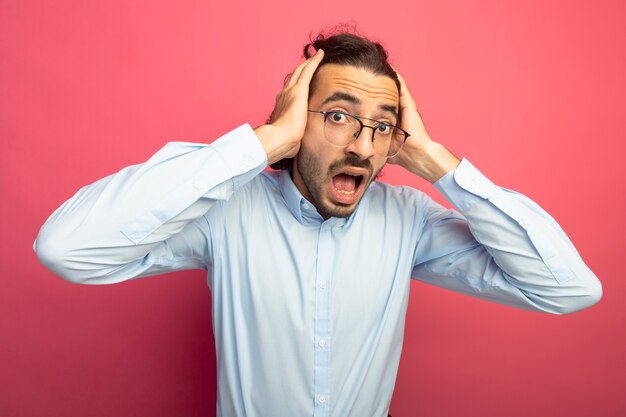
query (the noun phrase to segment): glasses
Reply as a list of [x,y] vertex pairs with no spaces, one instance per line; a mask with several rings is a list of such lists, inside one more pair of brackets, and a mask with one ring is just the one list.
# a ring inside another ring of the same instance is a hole
[[[348,146],[357,140],[361,133],[364,127],[372,129],[372,142],[375,153],[380,156],[384,156],[389,158],[398,154],[404,143],[411,134],[396,126],[375,120],[348,114],[340,111],[323,111],[307,110],[310,112],[323,114],[324,118],[324,133],[326,140],[335,145],[340,146]],[[374,126],[364,125],[361,119],[375,122]]]

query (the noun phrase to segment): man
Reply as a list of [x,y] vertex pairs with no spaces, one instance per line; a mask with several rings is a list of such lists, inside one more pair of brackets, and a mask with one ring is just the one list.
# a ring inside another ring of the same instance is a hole
[[[127,168],[82,189],[47,220],[34,244],[37,254],[45,266],[69,281],[87,284],[105,284],[182,269],[199,268],[207,270],[212,296],[218,372],[218,416],[331,416],[340,417],[387,416],[400,356],[410,277],[477,297],[525,309],[558,314],[573,312],[593,305],[601,298],[601,286],[555,221],[525,196],[496,187],[465,159],[461,161],[428,135],[404,81],[389,64],[382,46],[349,33],[327,37],[319,37],[304,50],[306,59],[286,80],[269,123],[253,130],[245,124],[210,144],[169,143],[145,163]],[[374,181],[386,162],[399,165],[434,184],[462,214],[445,209],[420,192],[406,187],[394,187]],[[284,170],[261,173],[268,164],[281,165]]]

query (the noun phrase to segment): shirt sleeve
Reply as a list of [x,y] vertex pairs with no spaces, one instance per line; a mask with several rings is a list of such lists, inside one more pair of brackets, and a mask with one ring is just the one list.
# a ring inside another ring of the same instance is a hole
[[521,194],[496,186],[468,161],[464,159],[457,168],[436,182],[435,187],[460,211],[447,210],[430,200],[426,203],[423,229],[414,258],[413,278],[479,298],[529,310],[559,314],[574,312],[592,306],[602,297],[601,283],[585,264],[569,239],[555,220],[535,203]]
[[109,284],[129,279],[177,270],[197,268],[207,269],[210,261],[211,243],[208,223],[204,217],[218,203],[229,199],[232,194],[259,174],[267,165],[266,155],[252,128],[246,124],[228,133],[211,144],[170,142],[143,164],[128,167],[81,189],[53,213],[41,228],[33,247],[41,262],[53,272],[71,282],[89,284]]

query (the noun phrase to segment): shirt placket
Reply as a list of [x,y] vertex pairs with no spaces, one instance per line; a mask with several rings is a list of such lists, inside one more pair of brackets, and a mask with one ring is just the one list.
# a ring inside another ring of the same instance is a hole
[[319,232],[319,237],[317,251],[317,260],[315,282],[314,353],[314,378],[315,398],[314,417],[326,417],[330,415],[331,388],[330,384],[331,334],[332,329],[331,314],[331,299],[332,269],[334,254],[334,250],[331,232],[332,224],[328,221],[321,224]]

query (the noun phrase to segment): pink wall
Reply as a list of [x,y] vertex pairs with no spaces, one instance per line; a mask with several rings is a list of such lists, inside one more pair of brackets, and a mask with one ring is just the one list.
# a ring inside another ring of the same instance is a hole
[[[0,5],[0,184],[3,196],[0,211],[3,226],[0,304],[0,416],[213,416],[216,391],[209,294],[202,272],[194,271],[107,286],[75,286],[58,279],[36,262],[31,246],[39,228],[50,213],[81,186],[130,164],[141,162],[169,140],[208,141],[242,123],[260,124],[267,116],[285,75],[299,62],[299,53],[309,34],[330,23],[354,19],[366,34],[383,41],[409,84],[432,136],[482,169],[495,183],[526,193],[556,217],[604,285],[604,299],[594,308],[568,316],[541,315],[492,304],[419,283],[413,283],[401,369],[391,409],[393,416],[505,416],[626,416],[625,282],[621,280],[626,236],[624,155],[626,143],[626,8],[623,1],[421,1],[363,3],[357,0],[300,2],[185,1],[5,0]],[[388,168],[385,180],[434,190],[401,170]]]

